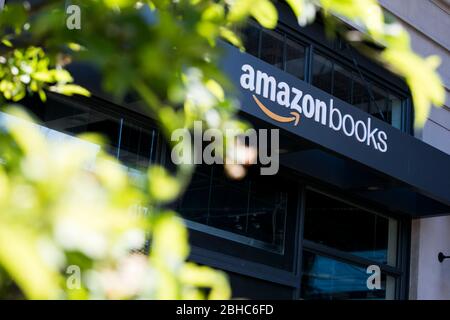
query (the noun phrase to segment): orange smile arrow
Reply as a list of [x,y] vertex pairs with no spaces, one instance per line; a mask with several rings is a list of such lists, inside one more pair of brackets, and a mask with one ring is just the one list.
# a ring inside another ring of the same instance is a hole
[[292,117],[286,117],[276,114],[268,109],[265,105],[260,102],[258,98],[254,95],[252,95],[256,103],[265,114],[269,117],[276,121],[284,123],[294,122],[294,125],[297,126],[300,119],[300,114],[297,112],[290,112],[290,114],[294,116]]

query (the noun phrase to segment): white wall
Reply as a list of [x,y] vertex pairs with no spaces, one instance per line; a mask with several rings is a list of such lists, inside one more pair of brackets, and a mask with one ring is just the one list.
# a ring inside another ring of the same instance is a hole
[[437,255],[440,251],[450,256],[450,217],[446,216],[445,217],[427,218],[413,221],[411,261],[410,299],[450,299],[450,259],[444,260],[443,264],[438,261]]
[[[411,251],[411,266],[410,299],[450,299],[450,259],[445,260],[442,264],[438,262],[437,255],[440,251],[447,255],[450,255],[450,216],[437,217],[421,219],[413,221]],[[424,141],[449,154],[450,154],[450,112],[446,109],[441,108],[432,111],[426,124],[423,130],[422,137]]]
[[[440,0],[378,0],[385,8],[399,18],[410,33],[414,50],[424,56],[435,54],[441,56],[442,62],[439,72],[446,88],[447,100],[443,108],[432,110],[423,129],[416,131],[416,137],[450,155],[450,39],[448,35],[450,28],[450,19],[448,9]],[[437,217],[413,220],[411,242],[410,291],[409,295],[410,299],[450,299],[450,258],[442,263],[438,262],[437,256],[440,251],[450,256],[450,216]]]

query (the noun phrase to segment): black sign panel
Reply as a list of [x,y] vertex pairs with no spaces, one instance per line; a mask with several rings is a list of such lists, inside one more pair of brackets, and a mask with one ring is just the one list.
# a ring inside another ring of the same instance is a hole
[[421,193],[450,206],[450,156],[409,135],[341,100],[328,94],[293,76],[248,54],[242,52],[225,43],[226,56],[223,62],[223,68],[239,91],[239,97],[243,111],[279,127],[338,154],[344,156],[405,183]]

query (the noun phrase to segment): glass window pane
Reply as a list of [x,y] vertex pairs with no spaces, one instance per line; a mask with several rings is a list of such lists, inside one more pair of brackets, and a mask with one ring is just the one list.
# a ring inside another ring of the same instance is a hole
[[354,72],[353,79],[353,88],[352,93],[353,91],[352,103],[354,106],[366,112],[369,112],[369,105],[370,97],[368,89],[365,81],[364,81],[355,73]]
[[381,289],[369,289],[367,286],[367,280],[370,274],[366,273],[366,269],[362,267],[342,262],[329,258],[305,251],[303,253],[301,296],[304,299],[322,299],[326,300],[345,299],[395,299],[395,278],[382,273],[381,276]]
[[190,182],[190,184],[186,191],[178,202],[178,210],[184,218],[196,222],[207,225],[209,221],[208,217],[209,215],[209,201],[211,184],[212,166],[197,166]]
[[107,138],[107,143],[105,147],[106,151],[115,156],[117,155],[117,150],[119,138],[120,126],[120,119],[94,110],[88,107],[64,98],[55,98],[50,95],[48,101],[43,103],[34,98],[25,100],[24,104],[31,113],[35,115],[38,120],[45,126],[51,129],[71,135],[75,135],[87,132],[92,132],[100,134]]
[[[87,157],[85,162],[83,168],[87,170],[93,170],[95,166],[95,161],[101,149],[101,146],[90,141],[85,140],[67,133],[55,130],[41,124],[29,122],[11,114],[0,112],[0,132],[4,133],[7,129],[7,125],[19,123],[18,124],[27,126],[36,130],[50,143],[57,146],[69,144],[75,145],[86,153]],[[3,164],[5,160],[1,154],[0,157],[0,164]]]
[[300,79],[304,79],[305,55],[305,48],[299,44],[289,39],[288,38],[286,45],[286,65],[285,67],[287,72],[299,78]]
[[306,194],[306,203],[305,224],[304,229],[305,235],[305,239],[337,249],[384,264],[389,264],[394,266],[396,264],[397,230],[397,222],[393,219],[381,216],[327,196],[320,193],[308,190]]
[[348,70],[337,64],[334,64],[334,75],[333,92],[333,96],[341,99],[346,102],[351,103],[351,99],[352,73]]
[[248,215],[247,236],[264,242],[271,245],[274,248],[279,248],[279,252],[283,248],[287,210],[287,193],[281,187],[277,178],[263,176],[257,176],[251,182],[250,187],[249,206]]
[[261,59],[271,64],[276,66],[281,69],[283,69],[283,46],[284,48],[283,40],[283,36],[275,32],[265,30],[262,32],[261,55]]
[[249,199],[248,199],[250,187],[248,179],[244,179],[240,181],[231,180],[227,179],[218,172],[220,168],[214,166],[213,175],[213,180],[210,197],[209,212],[209,225],[238,234],[246,235]]
[[[279,178],[255,175],[249,175],[241,181],[230,180],[224,175],[222,166],[199,166],[187,191],[178,204],[178,209],[183,217],[189,220],[245,237],[248,241],[241,240],[245,243],[280,253],[284,251],[284,241],[287,211],[287,192]],[[226,236],[226,238],[235,239],[232,237]]]
[[321,55],[316,53],[313,58],[312,79],[312,84],[317,87],[329,93],[333,92],[332,91],[332,78],[333,66],[331,60]]
[[247,54],[248,53],[256,57],[258,57],[259,40],[260,29],[257,27],[251,24],[250,24],[245,28],[242,33],[242,37]]
[[378,118],[386,122],[391,123],[391,113],[388,107],[387,102],[387,92],[383,89],[378,86],[372,84],[371,88],[372,90],[373,96],[373,100],[371,100],[370,107],[370,112],[373,116]]

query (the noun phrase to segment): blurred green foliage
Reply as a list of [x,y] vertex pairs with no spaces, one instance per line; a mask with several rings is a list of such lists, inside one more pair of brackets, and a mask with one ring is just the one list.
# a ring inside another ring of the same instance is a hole
[[[30,94],[37,94],[45,101],[47,90],[66,95],[76,94],[89,95],[87,90],[73,83],[73,78],[65,68],[72,61],[89,62],[101,71],[103,88],[119,101],[128,93],[136,94],[160,124],[162,132],[168,137],[175,128],[192,128],[194,120],[203,120],[206,126],[222,129],[246,126],[235,118],[236,102],[229,93],[233,89],[218,67],[221,51],[216,44],[220,37],[243,49],[238,30],[250,16],[267,28],[275,27],[278,19],[276,7],[268,0],[157,0],[147,1],[125,0],[74,0],[70,2],[81,7],[81,30],[69,30],[66,25],[67,14],[60,0],[48,0],[34,7],[25,4],[8,4],[0,14],[0,102],[4,107],[6,122],[1,123],[0,144],[0,296],[8,297],[80,299],[97,298],[126,299],[130,298],[177,299],[229,298],[231,294],[226,276],[221,272],[186,262],[189,252],[187,231],[181,219],[163,205],[177,198],[189,182],[193,169],[192,165],[180,165],[173,175],[160,166],[149,167],[144,185],[137,187],[127,175],[123,165],[102,151],[103,138],[87,134],[59,144],[46,139],[41,128],[16,106],[6,107]],[[435,70],[437,58],[422,59],[411,51],[408,34],[396,23],[387,23],[378,4],[372,0],[288,0],[301,25],[312,22],[320,7],[326,20],[339,25],[336,15],[353,21],[366,31],[356,36],[350,31],[343,31],[349,40],[361,44],[364,38],[384,46],[379,52],[362,49],[405,78],[411,89],[416,109],[416,123],[423,123],[430,103],[443,104],[443,90]],[[138,253],[148,246],[148,256]]]
[[[150,214],[144,215],[139,211],[175,194],[169,190],[178,183],[159,167],[152,167],[149,171],[150,178],[146,186],[138,188],[132,184],[123,167],[115,159],[101,151],[101,137],[86,134],[61,143],[48,141],[38,126],[19,109],[10,106],[7,111],[0,156],[4,163],[0,168],[0,266],[16,283],[26,297],[36,299],[63,298],[96,298],[124,299],[128,298],[171,299],[228,298],[231,294],[226,278],[222,273],[185,262],[189,253],[187,232],[182,220],[172,211],[154,208]],[[68,266],[79,266],[82,277],[77,287],[66,285],[73,277],[65,272]],[[143,248],[149,234],[152,248],[148,257],[139,253],[129,254]],[[150,192],[152,198],[146,197],[146,189]],[[6,285],[4,275],[1,284]]]

